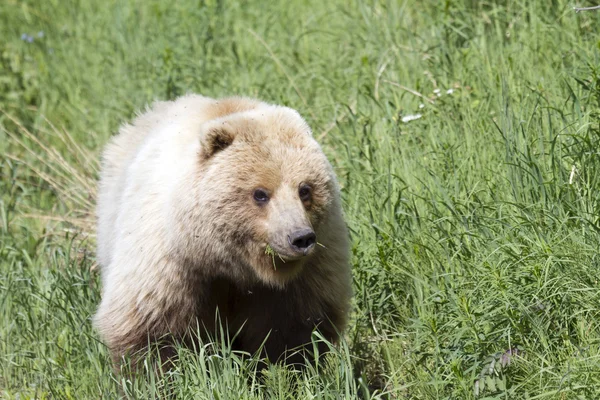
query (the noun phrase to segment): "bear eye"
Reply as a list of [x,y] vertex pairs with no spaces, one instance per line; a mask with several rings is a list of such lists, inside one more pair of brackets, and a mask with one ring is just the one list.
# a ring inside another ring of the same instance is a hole
[[260,204],[263,204],[269,201],[269,197],[267,193],[264,189],[256,189],[254,192],[253,197],[256,202]]
[[299,196],[300,198],[303,202],[307,202],[311,200],[312,188],[308,185],[302,185],[299,189]]

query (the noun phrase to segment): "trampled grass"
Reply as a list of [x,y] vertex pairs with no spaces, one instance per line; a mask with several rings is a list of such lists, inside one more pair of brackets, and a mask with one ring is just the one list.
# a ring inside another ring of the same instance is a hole
[[[514,399],[595,399],[600,392],[600,12],[574,12],[569,1],[328,1],[223,2],[219,1],[3,1],[0,6],[0,398],[139,398],[282,399],[315,398]],[[307,119],[337,171],[343,190],[344,207],[353,240],[354,315],[343,344],[302,374],[271,367],[262,378],[255,374],[256,361],[230,352],[225,341],[217,341],[220,351],[181,349],[179,363],[167,377],[148,375],[132,381],[112,373],[107,354],[92,328],[90,319],[99,301],[99,277],[94,268],[93,203],[98,151],[118,126],[153,99],[169,99],[190,91],[212,96],[248,95],[297,108]]]

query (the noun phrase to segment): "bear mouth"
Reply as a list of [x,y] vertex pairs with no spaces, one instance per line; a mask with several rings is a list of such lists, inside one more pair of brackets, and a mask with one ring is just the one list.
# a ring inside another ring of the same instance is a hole
[[294,251],[283,248],[275,244],[267,244],[265,253],[273,258],[274,261],[277,261],[277,264],[281,263],[285,266],[285,263],[292,263],[306,258],[311,255],[314,251],[315,246],[314,245],[302,251]]

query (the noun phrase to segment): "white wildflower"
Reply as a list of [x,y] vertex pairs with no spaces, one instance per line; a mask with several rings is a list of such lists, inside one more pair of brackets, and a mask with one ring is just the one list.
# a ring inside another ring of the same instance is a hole
[[422,103],[420,104],[419,105],[419,109],[422,109],[426,106]]
[[415,114],[413,115],[407,115],[403,117],[401,119],[403,123],[407,123],[421,118],[423,116],[420,114]]
[[454,92],[454,89],[449,89],[445,92],[450,95]]

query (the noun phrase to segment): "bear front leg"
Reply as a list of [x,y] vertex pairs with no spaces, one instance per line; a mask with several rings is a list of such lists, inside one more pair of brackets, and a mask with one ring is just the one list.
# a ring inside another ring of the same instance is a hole
[[196,300],[185,287],[172,288],[175,282],[161,279],[157,277],[155,282],[161,286],[157,288],[135,287],[128,291],[106,291],[95,318],[95,324],[102,339],[108,348],[115,366],[121,365],[124,359],[129,358],[133,366],[145,356],[149,346],[158,346],[161,364],[168,361],[176,354],[172,346],[173,341],[183,339],[196,316]]
[[317,331],[323,338],[332,343],[336,343],[343,325],[344,318],[333,307],[329,307],[317,316],[307,316],[305,310],[291,302],[281,298],[274,300],[266,298],[255,298],[253,302],[246,302],[254,306],[244,308],[241,313],[246,317],[245,321],[238,320],[237,326],[243,326],[236,340],[236,348],[254,354],[261,348],[260,357],[266,357],[271,362],[278,362],[290,365],[300,366],[315,359],[315,351],[321,355],[329,350],[329,346],[315,336],[313,341],[313,332]]

